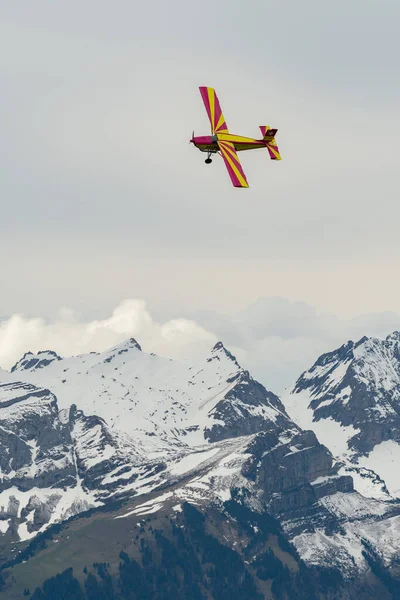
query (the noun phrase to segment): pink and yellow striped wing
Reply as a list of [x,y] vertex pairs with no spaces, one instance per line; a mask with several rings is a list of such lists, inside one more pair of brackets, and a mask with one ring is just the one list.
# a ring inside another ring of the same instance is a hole
[[237,154],[233,143],[225,141],[218,141],[218,144],[227,169],[234,187],[238,187],[245,188],[249,187],[246,177],[242,168]]
[[209,118],[211,125],[212,133],[228,133],[228,128],[223,115],[218,98],[213,88],[205,87],[199,87],[199,89]]

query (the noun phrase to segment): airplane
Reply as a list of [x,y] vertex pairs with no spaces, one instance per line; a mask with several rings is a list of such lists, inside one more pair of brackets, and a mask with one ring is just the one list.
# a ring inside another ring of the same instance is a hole
[[235,135],[230,133],[223,115],[218,98],[214,89],[203,85],[199,88],[211,125],[211,136],[195,136],[193,131],[191,142],[202,152],[207,152],[206,164],[212,164],[211,155],[217,153],[221,155],[224,161],[234,187],[243,188],[249,187],[246,177],[240,163],[237,152],[247,150],[251,150],[261,148],[267,148],[269,155],[272,160],[281,160],[281,158],[277,144],[275,140],[277,129],[272,129],[268,126],[260,126],[262,139],[256,139]]

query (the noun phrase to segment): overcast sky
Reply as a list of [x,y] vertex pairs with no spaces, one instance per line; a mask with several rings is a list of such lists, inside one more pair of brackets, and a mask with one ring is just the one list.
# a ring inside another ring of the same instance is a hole
[[[2,3],[0,14],[1,211],[0,228],[1,274],[0,315],[5,321],[17,313],[55,323],[60,307],[72,308],[82,323],[106,320],[125,299],[143,299],[155,321],[212,311],[230,318],[260,298],[282,297],[286,307],[304,301],[317,315],[329,313],[345,320],[365,314],[400,311],[400,277],[399,194],[400,82],[398,74],[400,3],[396,0],[338,0],[332,4],[315,0],[276,2],[265,0],[204,0],[200,3],[177,0],[145,2],[93,0],[37,0],[32,3]],[[188,143],[192,132],[207,134],[210,128],[197,86],[215,86],[230,130],[245,135],[258,135],[258,125],[266,124],[279,128],[277,139],[284,160],[274,164],[263,151],[240,155],[251,188],[234,190],[218,156],[211,166],[204,165],[204,156]]]

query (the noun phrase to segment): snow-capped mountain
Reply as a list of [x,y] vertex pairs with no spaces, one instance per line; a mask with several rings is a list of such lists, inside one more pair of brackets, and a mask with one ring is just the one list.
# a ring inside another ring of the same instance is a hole
[[311,368],[300,376],[293,388],[283,399],[289,414],[299,426],[313,430],[321,442],[325,444],[336,457],[343,459],[348,466],[354,467],[353,474],[365,492],[369,468],[381,477],[373,475],[367,486],[372,497],[382,497],[389,492],[394,497],[400,496],[400,473],[398,466],[400,453],[400,332],[395,332],[383,340],[365,337],[357,342],[348,342],[336,350],[321,356]]
[[[200,484],[204,498],[228,498],[232,487],[252,488],[255,495],[276,514],[286,512],[295,501],[300,510],[327,493],[352,491],[351,478],[340,475],[329,453],[310,432],[303,432],[288,416],[279,399],[251,377],[220,342],[197,364],[171,360],[143,352],[137,342],[132,339],[108,351],[63,359],[51,351],[28,353],[7,373],[3,372],[3,398],[0,415],[1,428],[13,432],[14,438],[6,437],[3,443],[5,460],[2,464],[0,506],[4,506],[1,531],[16,538],[26,539],[50,524],[87,508],[100,505],[111,498],[134,496],[152,491],[200,471],[203,478]],[[182,497],[199,497],[199,488],[189,486],[179,492]],[[13,516],[7,507],[19,505]],[[34,516],[40,512],[47,515],[41,520]],[[9,405],[18,406],[19,416]]]
[[199,364],[174,361],[142,352],[138,343],[132,339],[108,351],[64,359],[49,351],[26,354],[8,373],[3,371],[0,389],[0,442],[1,446],[0,477],[0,531],[21,539],[27,539],[54,522],[91,507],[97,506],[111,498],[145,493],[168,481],[174,481],[188,471],[214,457],[214,462],[226,456],[226,450],[245,445],[259,432],[269,432],[285,436],[285,441],[299,435],[299,429],[291,422],[278,398],[252,379],[249,373],[241,368],[234,357],[219,342]]
[[29,353],[11,369],[12,377],[51,389],[57,398],[59,409],[69,409],[74,404],[87,415],[95,415],[104,419],[111,428],[135,437],[138,446],[139,439],[146,459],[161,455],[177,447],[192,447],[204,443],[263,430],[266,421],[287,420],[287,416],[278,398],[254,381],[249,374],[240,367],[234,357],[219,342],[212,350],[210,354],[196,364],[185,361],[175,361],[142,352],[138,343],[132,339],[108,351],[64,359],[50,352],[42,352],[37,355]]
[[397,445],[396,412],[400,377],[398,333],[382,341],[365,338],[321,357],[310,370],[303,374],[283,403],[247,373],[220,342],[206,356],[195,363],[172,360],[143,352],[133,338],[105,352],[63,358],[51,351],[28,353],[9,371],[0,371],[0,557],[8,558],[18,545],[54,524],[86,510],[122,499],[126,506],[116,519],[153,514],[167,505],[176,510],[186,501],[202,506],[221,506],[236,494],[252,511],[274,515],[306,564],[337,567],[347,578],[370,572],[364,549],[367,542],[389,566],[400,556],[400,508],[394,500],[393,481],[387,482],[384,469],[366,468],[367,452],[383,442]]

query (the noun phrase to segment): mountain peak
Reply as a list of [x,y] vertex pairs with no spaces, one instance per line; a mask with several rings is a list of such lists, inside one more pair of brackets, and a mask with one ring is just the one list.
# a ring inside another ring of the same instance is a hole
[[352,345],[356,348],[374,339],[367,336],[364,336],[361,338],[355,343]]
[[130,349],[134,348],[142,352],[142,348],[135,338],[131,337],[120,344],[113,349],[118,349],[122,351],[126,351]]
[[131,337],[112,347],[105,351],[104,355],[108,354],[114,356],[119,355],[129,351],[133,349],[137,350],[141,352],[142,350],[141,345],[134,339],[136,338]]
[[386,341],[390,341],[396,342],[400,341],[400,331],[394,331],[386,337]]
[[213,357],[209,359],[209,361],[217,357],[219,360],[219,356],[222,355],[224,356],[234,363],[236,367],[240,368],[240,366],[236,358],[224,345],[221,341],[218,341],[214,346],[211,352]]
[[29,352],[25,353],[23,357],[11,368],[11,372],[26,370],[40,369],[48,365],[54,361],[59,361],[63,359],[55,352],[51,350],[43,350],[36,353]]
[[214,346],[212,350],[215,351],[217,351],[221,349],[224,349],[224,346],[222,342],[220,341],[218,341]]

